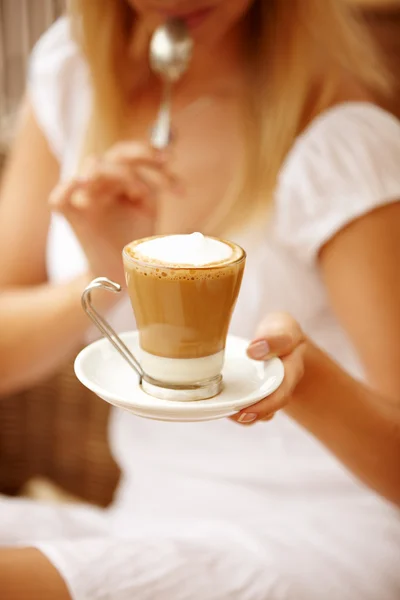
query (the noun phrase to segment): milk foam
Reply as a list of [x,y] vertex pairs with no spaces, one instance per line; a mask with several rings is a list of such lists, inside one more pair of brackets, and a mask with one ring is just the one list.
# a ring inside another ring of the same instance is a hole
[[147,375],[160,382],[171,384],[190,385],[216,377],[221,373],[224,362],[224,356],[225,352],[221,351],[213,355],[197,358],[176,359],[165,357],[160,357],[149,353],[140,348],[139,353],[140,364]]
[[231,247],[223,242],[203,235],[197,232],[192,234],[173,235],[162,237],[157,237],[138,244],[135,248],[135,256],[140,255],[151,260],[177,265],[192,265],[196,267],[226,261],[232,256],[233,252]]

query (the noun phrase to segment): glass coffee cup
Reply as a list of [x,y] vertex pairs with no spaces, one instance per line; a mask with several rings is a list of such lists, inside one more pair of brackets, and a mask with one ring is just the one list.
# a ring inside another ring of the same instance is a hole
[[239,293],[245,265],[246,253],[241,247],[229,241],[208,237],[196,233],[191,235],[156,236],[131,242],[123,249],[123,261],[128,292],[137,324],[139,343],[134,358],[141,370],[141,384],[144,391],[157,398],[183,400],[195,400],[211,398],[222,390],[222,372],[227,335],[232,315]]

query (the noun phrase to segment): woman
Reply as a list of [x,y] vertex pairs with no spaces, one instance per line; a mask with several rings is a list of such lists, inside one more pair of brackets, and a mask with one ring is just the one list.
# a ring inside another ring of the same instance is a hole
[[[42,378],[89,335],[86,318],[79,307],[81,290],[94,276],[103,275],[122,282],[120,251],[126,241],[152,233],[201,231],[228,234],[247,249],[248,259],[241,296],[233,319],[232,332],[250,338],[268,313],[278,308],[292,313],[309,337],[336,358],[355,378],[365,377],[386,404],[399,394],[399,261],[400,124],[369,101],[384,86],[374,55],[345,5],[337,0],[268,0],[212,0],[208,2],[132,0],[107,0],[100,2],[71,1],[72,21],[79,44],[73,41],[67,20],[59,22],[39,43],[32,58],[26,106],[4,182],[0,213],[1,298],[0,391],[15,391]],[[55,509],[7,500],[1,507],[3,550],[0,554],[0,583],[7,597],[80,598],[223,599],[396,600],[400,592],[397,561],[400,538],[398,513],[350,478],[316,440],[280,413],[270,422],[244,428],[228,420],[186,425],[149,422],[118,411],[114,416],[109,439],[124,476],[112,509],[106,513],[83,507]],[[174,144],[165,154],[150,150],[147,139],[157,111],[161,88],[147,70],[146,47],[152,30],[169,15],[183,17],[192,29],[196,50],[188,77],[174,90]],[[315,383],[326,393],[332,388],[332,377],[320,368],[306,375],[290,408],[315,400]],[[108,296],[103,301],[116,328],[132,328],[127,301],[112,307]],[[237,417],[242,424],[254,421],[258,406]],[[267,348],[256,338],[251,351],[263,359]],[[265,416],[282,404],[278,395],[270,400]]]

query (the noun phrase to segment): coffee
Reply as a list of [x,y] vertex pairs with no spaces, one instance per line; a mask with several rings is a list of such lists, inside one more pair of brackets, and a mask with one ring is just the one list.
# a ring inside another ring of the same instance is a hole
[[124,249],[123,257],[128,290],[138,327],[141,352],[139,359],[145,372],[155,380],[178,385],[193,384],[219,376],[223,365],[225,343],[232,314],[239,292],[245,264],[245,251],[234,243],[196,234],[188,235],[159,236],[133,242]]

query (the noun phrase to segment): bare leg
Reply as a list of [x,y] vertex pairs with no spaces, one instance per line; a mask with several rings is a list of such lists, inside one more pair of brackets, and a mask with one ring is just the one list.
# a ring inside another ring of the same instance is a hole
[[9,549],[0,549],[0,588],[2,598],[8,598],[14,600],[25,600],[28,598],[31,600],[71,600],[66,586],[58,572],[55,568],[39,550],[32,548],[11,548]]

